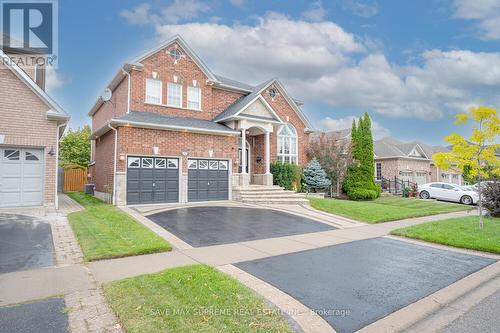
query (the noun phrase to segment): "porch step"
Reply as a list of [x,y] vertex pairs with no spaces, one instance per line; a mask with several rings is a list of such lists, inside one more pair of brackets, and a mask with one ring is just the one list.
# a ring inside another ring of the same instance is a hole
[[243,190],[239,192],[241,196],[245,196],[266,195],[280,195],[297,194],[297,193],[293,191],[284,190],[278,191],[280,190],[272,191],[251,191]]
[[308,204],[308,200],[306,199],[304,194],[297,193],[293,191],[285,190],[281,187],[277,186],[250,185],[243,187],[238,187],[234,188],[234,199],[245,203],[262,204]]
[[[280,191],[285,191],[282,187],[274,185],[273,186],[257,185],[248,185],[250,186],[240,187],[234,187],[234,191],[235,190],[243,192],[268,192],[273,191],[271,192]],[[290,192],[292,191],[287,191]]]
[[240,200],[244,203],[259,204],[308,204],[309,202],[307,199],[303,198],[253,198],[249,199],[242,199]]

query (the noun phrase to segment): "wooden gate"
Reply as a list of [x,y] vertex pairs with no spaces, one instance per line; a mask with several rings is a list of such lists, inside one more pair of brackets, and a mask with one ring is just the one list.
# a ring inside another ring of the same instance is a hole
[[79,192],[84,191],[85,185],[87,181],[87,168],[79,165],[68,165],[63,167],[64,169],[64,183],[63,192]]

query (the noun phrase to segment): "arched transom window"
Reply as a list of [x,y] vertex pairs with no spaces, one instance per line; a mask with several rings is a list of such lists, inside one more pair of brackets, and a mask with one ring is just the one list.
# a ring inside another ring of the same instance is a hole
[[295,128],[290,124],[283,124],[278,131],[278,160],[284,163],[290,163],[297,164],[298,161],[297,156],[297,133]]

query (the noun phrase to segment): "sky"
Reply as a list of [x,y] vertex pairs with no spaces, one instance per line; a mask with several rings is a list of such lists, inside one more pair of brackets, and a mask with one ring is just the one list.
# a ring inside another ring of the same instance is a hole
[[257,84],[274,77],[279,78],[293,97],[304,102],[302,109],[318,130],[334,130],[350,128],[353,119],[368,111],[373,120],[374,139],[390,136],[405,141],[417,140],[432,144],[443,144],[443,137],[453,132],[469,135],[470,127],[453,125],[454,115],[477,105],[500,107],[500,0],[332,0],[328,1],[276,0],[257,1],[243,0],[164,0],[142,1],[120,0],[59,0],[59,62],[57,70],[49,70],[47,86],[49,92],[72,117],[70,126],[74,128],[90,122],[87,113],[120,66],[178,32],[215,73],[251,84]]

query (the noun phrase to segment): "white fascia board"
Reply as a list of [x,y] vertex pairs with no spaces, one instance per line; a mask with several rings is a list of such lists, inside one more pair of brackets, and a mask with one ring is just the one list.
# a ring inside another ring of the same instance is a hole
[[57,113],[61,115],[61,117],[66,117],[63,119],[69,119],[70,117],[52,98],[31,79],[15,62],[0,49],[0,56],[4,61],[4,65],[8,68],[22,81],[44,102],[47,106],[51,108],[52,113]]

